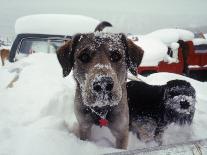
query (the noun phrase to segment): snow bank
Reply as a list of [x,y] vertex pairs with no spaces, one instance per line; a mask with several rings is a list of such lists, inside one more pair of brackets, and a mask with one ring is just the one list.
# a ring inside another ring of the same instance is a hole
[[193,40],[194,36],[195,35],[191,32],[186,30],[180,29],[159,29],[161,30],[157,30],[146,35],[146,37],[150,37],[159,39],[165,43],[165,44],[169,45],[174,42],[178,42],[176,41],[181,40],[188,41]]
[[194,40],[193,38],[193,43],[194,45],[198,45],[207,44],[207,39],[199,38],[195,38]]
[[[8,64],[0,69],[1,86],[0,87],[0,96],[1,100],[0,105],[0,154],[30,155],[44,155],[48,154],[52,155],[67,154],[96,154],[113,151],[116,149],[100,147],[93,143],[79,140],[71,131],[76,120],[73,110],[73,102],[75,91],[75,83],[73,79],[72,74],[66,78],[62,78],[62,71],[55,54],[50,54],[38,53],[22,59],[14,64]],[[7,88],[7,85],[18,75],[18,80],[14,83],[12,88]]]
[[[67,78],[62,78],[62,71],[55,54],[37,53],[20,60],[17,62],[12,64],[8,64],[0,69],[0,125],[0,154],[9,155],[11,154],[16,155],[57,155],[80,154],[88,155],[99,154],[117,151],[121,151],[114,148],[114,142],[115,140],[107,128],[103,127],[94,126],[92,130],[92,142],[84,141],[79,140],[72,132],[73,128],[77,121],[73,109],[73,103],[75,91],[75,83],[71,73]],[[195,80],[174,74],[166,73],[157,73],[147,77],[139,77],[143,80],[151,84],[163,84],[172,79],[184,79],[190,82],[195,88],[197,92],[197,97],[196,112],[194,122],[191,127],[181,128],[172,124],[164,134],[164,144],[172,143],[194,139],[206,138],[207,136],[206,130],[207,126],[206,118],[207,114],[206,110],[207,83],[202,83]],[[144,144],[137,139],[136,136],[130,133],[128,149],[142,148],[157,145],[154,143],[148,144]],[[16,75],[19,78],[13,83],[13,87],[7,89],[7,86]]]
[[172,73],[155,73],[153,74],[152,74],[146,78],[147,77],[142,77],[140,74],[139,76],[146,82],[153,85],[159,84],[161,85],[166,84],[169,80],[178,79],[185,80],[191,83],[194,88],[195,88],[197,93],[197,97],[203,99],[203,100],[207,100],[207,82],[204,82],[204,83],[187,77],[180,75]]
[[164,43],[157,39],[145,37],[140,37],[139,36],[138,41],[134,41],[134,43],[141,47],[144,51],[144,55],[141,63],[140,66],[157,66],[159,62],[163,60],[167,53],[167,47]]
[[0,50],[5,49],[10,50],[11,48],[11,46],[6,46],[2,45],[4,46],[0,46]]
[[79,15],[74,15],[54,14],[39,14],[35,15],[31,15],[22,17],[16,20],[15,27],[15,33],[17,34],[24,33],[28,33],[47,34],[66,35],[73,35],[77,33],[81,33],[92,32],[96,29],[95,28],[99,23],[99,21],[93,18],[85,16]]
[[[132,35],[128,37],[128,38],[133,40],[135,44],[136,44],[141,47],[142,47],[145,52],[144,55],[142,62],[140,66],[157,66],[161,60],[169,63],[177,63],[178,61],[178,49],[179,47],[178,40],[182,40],[187,41],[193,40],[197,41],[194,38],[194,34],[191,32],[186,30],[180,29],[162,29],[155,31],[145,35]],[[173,54],[171,58],[168,54],[167,56],[168,46],[173,52]]]

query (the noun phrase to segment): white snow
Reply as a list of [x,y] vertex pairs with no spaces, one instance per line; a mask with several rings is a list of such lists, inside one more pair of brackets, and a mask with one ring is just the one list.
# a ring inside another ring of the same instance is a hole
[[17,34],[24,33],[28,33],[47,34],[66,35],[73,35],[77,33],[83,33],[92,32],[96,29],[95,28],[99,23],[99,21],[93,18],[81,15],[76,15],[56,14],[38,14],[34,15],[31,15],[22,17],[17,19],[15,25],[15,33]]
[[0,50],[5,49],[10,50],[11,48],[11,46],[7,46],[4,45],[0,46]]
[[174,42],[178,42],[176,41],[181,40],[188,41],[193,40],[194,36],[195,35],[191,32],[186,30],[180,29],[159,29],[161,30],[157,30],[150,33],[145,36],[159,39],[162,41],[166,44],[169,45]]
[[144,51],[144,55],[141,63],[140,66],[157,66],[159,62],[163,60],[167,53],[167,47],[163,42],[158,39],[150,38],[144,36],[140,36],[139,38],[138,36],[138,41],[133,41],[136,45],[140,46]]
[[188,68],[200,68],[202,66],[196,65],[189,65]]
[[179,44],[174,42],[173,43],[172,42],[170,46],[172,50],[177,50],[179,48]]
[[[158,65],[160,61],[164,61],[168,63],[177,63],[179,62],[178,57],[178,49],[179,47],[178,40],[191,41],[196,39],[194,39],[194,35],[192,32],[182,29],[176,29],[170,28],[172,29],[160,29],[152,32],[145,35],[132,35],[127,38],[132,39],[134,43],[141,47],[145,51],[144,54],[143,59],[140,65],[141,66],[156,66]],[[173,53],[172,57],[166,54],[169,46],[173,52]]]
[[97,64],[93,67],[95,68],[102,69],[102,68],[111,69],[112,68],[110,64],[109,65],[107,64]]
[[[108,129],[104,127],[102,128],[94,126],[92,130],[92,142],[79,140],[72,132],[75,128],[76,120],[73,109],[73,103],[75,91],[75,83],[71,73],[67,78],[62,78],[62,71],[55,54],[36,53],[22,59],[12,64],[8,64],[0,69],[0,150],[0,154],[5,155],[64,155],[68,154],[87,155],[99,154],[116,151],[121,151],[114,148],[114,139]],[[197,100],[195,118],[191,127],[182,128],[172,124],[164,134],[164,144],[175,143],[188,140],[206,138],[207,136],[206,127],[207,129],[207,123],[206,119],[207,115],[206,108],[207,110],[207,82],[201,82],[179,75],[167,73],[157,73],[146,77],[139,76],[139,78],[150,84],[164,84],[168,81],[174,79],[183,79],[188,81],[195,87],[197,94]],[[152,142],[151,144],[144,144],[137,139],[132,133],[130,133],[128,149],[142,148],[157,145]],[[10,81],[18,75],[18,78],[11,88],[7,88]]]
[[207,44],[207,39],[201,38],[196,38],[194,39],[193,40],[193,44],[196,45]]

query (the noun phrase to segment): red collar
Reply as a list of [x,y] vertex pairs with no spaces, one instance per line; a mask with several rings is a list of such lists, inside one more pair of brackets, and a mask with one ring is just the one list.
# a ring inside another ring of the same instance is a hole
[[109,121],[108,120],[104,118],[100,118],[99,121],[99,125],[100,127],[104,126],[108,126]]
[[98,120],[98,124],[100,127],[107,126],[108,126],[109,122],[106,118],[107,115],[109,111],[107,110],[103,113],[99,113],[92,108],[90,106],[89,109],[91,109],[92,112],[96,114],[99,118]]

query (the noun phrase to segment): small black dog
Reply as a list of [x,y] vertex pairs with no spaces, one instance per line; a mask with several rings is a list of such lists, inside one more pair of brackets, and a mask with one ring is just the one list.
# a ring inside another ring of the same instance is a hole
[[148,142],[154,140],[161,145],[162,143],[162,136],[165,128],[171,123],[175,123],[180,125],[191,124],[194,116],[196,99],[195,90],[190,84],[190,83],[183,80],[173,80],[164,85],[159,86],[157,85],[149,85],[143,82],[135,81],[131,81],[127,83],[128,102],[129,106],[130,124],[130,130],[136,133],[138,138],[144,142]]

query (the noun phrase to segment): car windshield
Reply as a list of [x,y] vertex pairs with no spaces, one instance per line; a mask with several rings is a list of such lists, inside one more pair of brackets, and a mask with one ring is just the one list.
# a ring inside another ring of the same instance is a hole
[[17,53],[19,54],[23,54],[27,55],[29,54],[42,52],[43,53],[55,53],[58,47],[60,47],[63,43],[64,45],[64,41],[63,39],[51,38],[24,38],[19,45],[19,47]]

